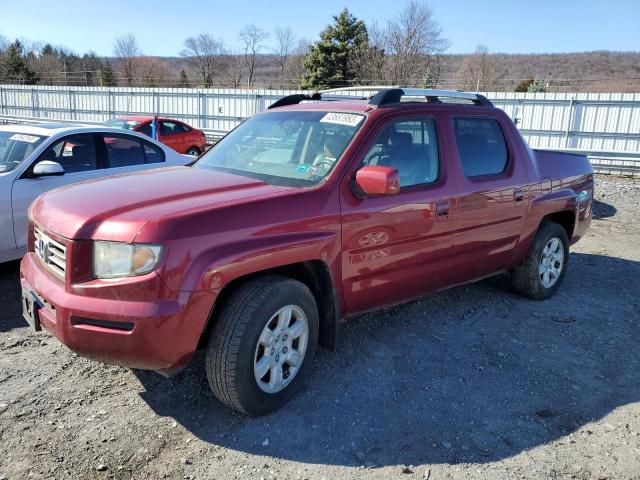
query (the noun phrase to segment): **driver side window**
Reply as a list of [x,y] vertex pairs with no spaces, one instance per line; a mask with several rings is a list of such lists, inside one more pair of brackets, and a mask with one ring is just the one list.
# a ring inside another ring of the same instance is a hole
[[439,160],[437,140],[434,120],[430,118],[413,118],[394,122],[384,127],[363,159],[363,165],[375,165],[392,167],[398,170],[400,177],[400,186],[404,187],[432,183],[439,179]]
[[64,169],[66,173],[73,173],[96,170],[97,166],[97,161],[95,141],[93,134],[82,134],[78,135],[72,135],[59,140],[49,147],[40,157],[38,161],[48,160],[59,163]]

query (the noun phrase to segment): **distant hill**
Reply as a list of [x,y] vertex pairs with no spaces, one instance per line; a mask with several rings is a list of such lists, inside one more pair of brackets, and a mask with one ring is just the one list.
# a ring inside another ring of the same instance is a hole
[[[493,54],[489,55],[494,74],[492,91],[512,91],[520,81],[532,78],[545,82],[548,91],[605,92],[640,92],[640,52],[621,52],[597,51],[596,52],[543,54]],[[261,55],[257,58],[254,88],[279,88],[278,73],[276,58],[271,55]],[[198,86],[197,74],[186,59],[179,57],[156,57],[168,67],[168,78],[163,78],[159,85],[165,86],[178,85],[180,70],[185,69],[191,86]],[[461,88],[457,75],[467,55],[457,54],[443,56],[443,68],[438,86],[442,88]],[[216,86],[229,87],[229,82],[221,71],[217,77]],[[290,88],[295,88],[295,79],[287,79]],[[229,57],[221,59],[221,63],[228,63]],[[109,59],[114,64],[117,68],[117,59]],[[238,63],[242,62],[242,58],[238,58]]]

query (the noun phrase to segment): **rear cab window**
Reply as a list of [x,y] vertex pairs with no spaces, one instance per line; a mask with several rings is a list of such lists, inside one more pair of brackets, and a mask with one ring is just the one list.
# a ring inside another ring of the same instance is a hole
[[454,117],[453,124],[458,155],[464,175],[469,178],[491,175],[498,175],[507,171],[509,155],[504,135],[498,121],[492,118],[470,117]]

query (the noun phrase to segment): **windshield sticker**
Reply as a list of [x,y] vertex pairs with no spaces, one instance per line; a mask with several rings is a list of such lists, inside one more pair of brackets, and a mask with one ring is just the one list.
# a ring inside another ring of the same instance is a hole
[[23,134],[13,134],[9,139],[9,140],[20,141],[30,143],[34,143],[38,141],[40,137],[36,136],[29,135]]
[[326,114],[319,122],[338,124],[354,127],[360,123],[364,117],[360,115],[352,114],[331,112]]
[[307,166],[302,164],[301,165],[297,165],[299,166],[295,170],[299,173],[306,173],[307,171]]

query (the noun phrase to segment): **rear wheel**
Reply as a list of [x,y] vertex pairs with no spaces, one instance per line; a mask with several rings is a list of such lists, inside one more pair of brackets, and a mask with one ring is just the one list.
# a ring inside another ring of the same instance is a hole
[[200,155],[200,149],[196,147],[190,147],[187,151],[186,153],[187,155],[196,156],[196,157]]
[[569,252],[568,237],[564,228],[556,223],[543,223],[537,233],[534,242],[523,263],[512,272],[512,284],[515,291],[532,299],[545,299],[555,294],[563,281],[567,265]]
[[206,373],[212,391],[221,402],[236,410],[249,415],[259,415],[268,413],[284,405],[299,389],[308,370],[315,352],[318,339],[318,313],[314,297],[305,285],[293,279],[272,275],[250,281],[233,294],[221,310],[212,330],[207,349],[206,360]]

